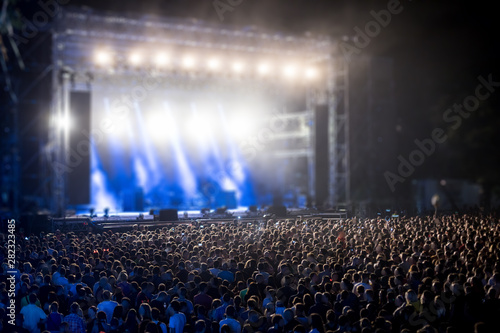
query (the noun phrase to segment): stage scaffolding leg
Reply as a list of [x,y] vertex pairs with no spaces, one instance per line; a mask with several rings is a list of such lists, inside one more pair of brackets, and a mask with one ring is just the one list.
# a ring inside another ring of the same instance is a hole
[[334,208],[345,207],[350,204],[350,186],[349,141],[349,119],[348,96],[348,66],[342,57],[333,57],[329,62],[328,68],[327,99],[329,114],[328,126],[329,136],[329,205]]
[[[51,152],[52,159],[49,162],[51,171],[52,183],[51,210],[54,216],[65,216],[67,196],[66,186],[67,174],[71,172],[69,156],[69,129],[67,126],[69,118],[69,111],[70,81],[71,73],[59,66],[60,58],[60,51],[57,47],[53,47],[53,58],[54,68],[52,74],[53,85],[51,114],[49,144],[48,148]],[[58,38],[57,35],[53,35],[54,40],[53,42],[55,46]]]

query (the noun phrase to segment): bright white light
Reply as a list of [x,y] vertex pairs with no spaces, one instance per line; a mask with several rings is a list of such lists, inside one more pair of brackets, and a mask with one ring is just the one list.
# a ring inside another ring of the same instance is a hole
[[253,132],[254,128],[254,123],[250,117],[241,114],[233,117],[230,121],[230,126],[227,128],[231,136],[236,139],[244,139],[250,137]]
[[290,64],[286,66],[285,65],[283,72],[286,77],[291,78],[295,77],[297,73],[297,69],[295,65]]
[[154,59],[154,62],[157,66],[162,67],[168,65],[170,60],[167,54],[163,52],[157,53]]
[[265,75],[269,73],[270,71],[270,65],[268,63],[264,62],[258,65],[257,70],[260,75]]
[[112,56],[110,52],[105,50],[100,50],[96,52],[95,57],[95,62],[99,65],[103,66],[105,65],[109,65],[112,61]]
[[142,54],[141,54],[137,52],[134,52],[130,54],[129,59],[130,64],[134,66],[137,66],[141,64],[143,60]]
[[115,138],[119,139],[123,139],[127,137],[127,135],[131,133],[130,130],[130,124],[129,120],[125,117],[117,117],[113,119],[112,119],[110,128],[111,132]]
[[243,62],[239,61],[237,61],[233,63],[232,66],[233,71],[237,73],[240,73],[244,70],[244,66]]
[[189,55],[186,55],[182,60],[182,64],[184,68],[189,69],[193,68],[195,64],[195,60],[193,56]]
[[220,68],[220,63],[219,59],[215,58],[211,58],[208,62],[208,68],[211,70],[216,70]]
[[65,116],[60,116],[55,119],[56,126],[60,129],[63,130],[67,130],[71,128],[71,121],[69,117]]
[[209,132],[211,124],[211,121],[209,117],[204,117],[200,115],[193,115],[186,125],[187,125],[186,130],[187,130],[191,133],[193,133],[193,136],[199,139],[204,139],[204,138]]
[[158,141],[162,141],[168,139],[174,129],[175,124],[172,123],[172,119],[163,111],[155,111],[150,114],[147,119],[146,122],[148,134],[153,140]]
[[318,72],[316,68],[310,67],[305,70],[305,77],[308,79],[314,79],[318,77]]

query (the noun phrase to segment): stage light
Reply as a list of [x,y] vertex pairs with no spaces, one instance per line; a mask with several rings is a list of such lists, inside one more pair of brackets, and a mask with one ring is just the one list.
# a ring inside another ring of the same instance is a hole
[[232,70],[237,73],[239,73],[243,72],[244,68],[244,66],[243,62],[239,61],[237,61],[232,64]]
[[95,61],[97,65],[103,66],[111,64],[112,60],[112,56],[110,52],[106,50],[98,50],[95,55]]
[[194,57],[190,55],[186,55],[182,60],[182,66],[187,69],[192,69],[195,65],[195,61]]
[[283,70],[283,74],[288,78],[293,78],[296,76],[297,72],[297,70],[296,66],[292,64],[289,64],[285,66]]
[[128,59],[130,64],[134,66],[137,66],[141,64],[143,60],[142,54],[141,54],[138,52],[134,52],[130,54],[129,59]]
[[204,117],[198,114],[199,115],[193,115],[190,120],[190,121],[187,122],[186,130],[187,130],[191,133],[193,133],[193,137],[195,137],[199,139],[204,139],[204,138],[209,132],[209,131],[211,124],[211,119],[208,117]]
[[318,77],[318,70],[316,68],[312,67],[307,67],[305,71],[305,77],[310,80],[315,79]]
[[219,59],[215,58],[211,58],[208,62],[208,68],[211,70],[216,70],[220,68],[220,63]]
[[151,138],[156,141],[162,141],[169,138],[171,134],[175,129],[175,125],[173,122],[172,118],[167,115],[164,111],[157,111],[151,113],[146,121],[147,127],[148,132]]
[[71,121],[69,117],[67,116],[59,116],[61,117],[56,117],[55,122],[57,127],[62,130],[67,130],[71,128]]
[[247,138],[251,136],[254,130],[254,122],[251,117],[245,116],[246,115],[251,114],[251,112],[245,113],[241,112],[240,114],[234,116],[230,119],[228,128],[226,129],[229,133],[232,138],[239,139],[243,139]]
[[155,55],[154,61],[155,65],[159,66],[160,67],[164,67],[168,65],[170,61],[170,60],[167,54],[163,52],[161,52]]
[[267,62],[263,62],[258,65],[257,70],[260,75],[267,75],[270,71],[270,66]]

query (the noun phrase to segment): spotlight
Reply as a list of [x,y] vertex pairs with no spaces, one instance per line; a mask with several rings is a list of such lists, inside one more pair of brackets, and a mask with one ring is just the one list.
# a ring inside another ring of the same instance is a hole
[[100,50],[96,52],[95,57],[95,61],[97,65],[103,66],[111,64],[112,60],[112,56],[110,52],[105,50]]
[[211,70],[216,70],[220,68],[220,63],[219,59],[215,58],[211,58],[208,62],[208,68]]
[[257,70],[260,75],[265,75],[269,73],[270,71],[270,67],[268,63],[264,62],[258,65]]
[[170,117],[164,112],[160,111],[156,111],[151,113],[146,121],[146,125],[149,132],[149,134],[154,141],[161,142],[169,138],[173,131],[175,131],[175,125]]
[[64,130],[69,129],[71,126],[71,122],[68,116],[60,116],[55,119],[56,125],[59,129]]
[[140,65],[141,61],[142,63],[143,58],[141,54],[137,52],[133,52],[135,53],[131,53],[128,60],[131,65],[136,66]]
[[155,65],[159,66],[160,67],[164,67],[167,65],[168,65],[170,59],[169,58],[167,54],[163,52],[161,52],[155,55],[154,61]]
[[237,61],[232,64],[232,70],[237,73],[241,73],[244,69],[244,65],[241,61]]
[[296,75],[297,70],[295,65],[290,64],[286,66],[285,65],[283,72],[286,77],[290,78],[294,78]]
[[186,55],[182,60],[182,64],[184,68],[188,69],[192,69],[193,68],[195,64],[195,60],[193,56],[190,55]]
[[193,115],[190,120],[186,125],[186,130],[188,130],[193,133],[193,137],[201,140],[206,138],[205,137],[210,133],[211,120],[209,117],[205,117],[200,115]]
[[316,68],[310,67],[305,70],[305,77],[308,79],[314,79],[318,77],[318,72]]

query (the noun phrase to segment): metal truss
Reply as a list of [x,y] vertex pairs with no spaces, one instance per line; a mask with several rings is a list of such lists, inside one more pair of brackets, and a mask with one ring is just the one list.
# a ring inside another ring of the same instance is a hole
[[[67,115],[70,89],[91,91],[91,86],[112,77],[129,78],[151,73],[174,80],[178,85],[184,82],[188,85],[200,81],[213,80],[214,76],[202,72],[186,73],[176,68],[166,71],[156,71],[151,68],[136,69],[126,65],[126,55],[132,48],[147,45],[157,48],[170,47],[179,50],[199,51],[203,56],[208,51],[215,51],[226,55],[243,55],[257,59],[263,56],[274,57],[280,61],[284,59],[298,59],[303,63],[320,66],[326,75],[314,83],[300,82],[307,91],[305,111],[283,116],[289,121],[298,123],[300,128],[288,129],[275,135],[272,140],[296,140],[297,146],[277,150],[273,153],[279,158],[306,157],[308,167],[308,194],[314,198],[315,179],[314,132],[310,124],[314,122],[314,110],[318,104],[327,104],[329,111],[330,178],[329,183],[329,202],[332,207],[349,203],[349,193],[348,116],[346,70],[334,54],[334,44],[329,37],[307,37],[287,36],[277,33],[209,24],[196,20],[164,19],[149,16],[135,17],[126,17],[110,14],[102,14],[87,10],[73,10],[61,11],[55,22],[53,36],[53,69],[52,113],[54,120]],[[67,166],[68,150],[68,133],[58,130],[53,123],[53,131],[50,135],[50,149],[51,163]],[[66,206],[66,179],[60,175],[53,167],[52,197],[52,211],[62,215]],[[264,85],[277,93],[288,88],[282,80],[262,79],[255,77],[225,77],[216,80],[225,79],[233,84],[252,83],[261,89]],[[93,52],[100,45],[113,49],[117,57],[113,68],[100,68],[93,63]]]

